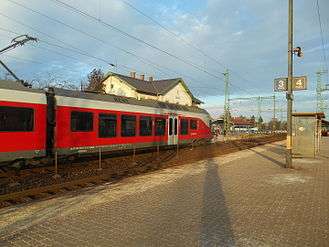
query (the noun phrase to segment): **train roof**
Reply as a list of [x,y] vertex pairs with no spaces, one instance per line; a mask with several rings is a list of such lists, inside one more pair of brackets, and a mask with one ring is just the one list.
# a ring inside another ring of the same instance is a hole
[[143,99],[139,100],[134,98],[114,95],[110,94],[103,94],[88,92],[80,91],[66,90],[68,89],[53,88],[55,95],[67,97],[77,98],[84,99],[102,101],[109,102],[113,102],[125,104],[136,105],[173,110],[186,111],[198,113],[209,114],[206,110],[196,107],[192,106],[188,106],[158,101],[147,99]]
[[24,86],[21,82],[17,81],[7,80],[0,80],[0,88],[12,90],[26,91],[28,92],[41,93],[45,93],[45,90],[32,88]]

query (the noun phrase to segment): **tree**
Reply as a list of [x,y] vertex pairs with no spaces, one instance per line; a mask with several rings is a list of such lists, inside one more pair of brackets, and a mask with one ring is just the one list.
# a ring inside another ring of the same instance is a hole
[[254,124],[256,122],[255,118],[256,119],[254,115],[253,115],[250,117],[250,121]]
[[50,87],[66,89],[77,91],[78,89],[77,85],[74,84],[74,83],[64,80],[59,76],[58,76],[54,73],[48,72],[47,74],[42,77],[35,78],[26,82],[33,86],[33,88],[42,89],[48,88]]
[[87,90],[91,90],[92,91],[105,93],[105,86],[102,82],[104,77],[104,74],[101,69],[93,69],[88,75],[88,81]]

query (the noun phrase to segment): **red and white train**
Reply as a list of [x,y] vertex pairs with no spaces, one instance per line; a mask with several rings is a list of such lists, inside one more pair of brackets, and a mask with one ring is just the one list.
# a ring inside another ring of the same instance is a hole
[[106,152],[137,148],[150,148],[158,146],[182,145],[190,143],[196,140],[202,140],[209,141],[212,137],[209,124],[210,120],[209,114],[204,109],[149,100],[142,100],[112,95],[107,95],[51,88],[46,91],[28,88],[17,82],[9,81],[0,81],[0,164],[42,158],[52,158],[55,153],[59,155],[72,155],[91,152],[97,152],[101,149]]

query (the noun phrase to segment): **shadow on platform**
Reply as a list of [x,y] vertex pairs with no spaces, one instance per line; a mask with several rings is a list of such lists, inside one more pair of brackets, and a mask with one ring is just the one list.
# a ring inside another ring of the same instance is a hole
[[203,205],[201,219],[201,229],[199,241],[199,246],[234,246],[235,244],[234,235],[231,224],[229,213],[226,203],[225,197],[219,175],[218,174],[218,164],[214,160],[210,159],[206,165],[206,173],[204,182],[203,195]]
[[[285,165],[285,164],[271,157],[266,155],[262,152],[257,151],[253,149],[250,149],[250,151],[251,151],[258,155],[259,156],[260,156],[268,160],[277,165],[281,167],[284,167]],[[273,152],[276,153],[281,155],[285,154],[282,152]],[[272,152],[274,151],[273,150],[271,151],[272,150],[267,150]]]

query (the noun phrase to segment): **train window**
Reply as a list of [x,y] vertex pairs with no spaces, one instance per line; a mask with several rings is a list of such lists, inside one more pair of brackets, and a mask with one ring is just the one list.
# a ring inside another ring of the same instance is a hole
[[183,135],[187,135],[188,133],[188,120],[186,119],[181,119],[180,124],[180,134]]
[[172,135],[173,133],[173,119],[171,118],[169,118],[169,135]]
[[149,117],[144,116],[140,117],[140,135],[143,136],[151,136],[152,134],[152,117]]
[[163,118],[156,118],[155,123],[155,135],[157,136],[161,136],[165,135],[165,126],[166,120]]
[[7,106],[0,106],[0,131],[3,132],[24,132],[33,131],[34,123],[34,110],[30,108],[13,107]]
[[198,129],[197,128],[197,120],[195,120],[191,119],[190,122],[190,128],[194,130]]
[[99,137],[103,138],[110,137],[115,137],[116,135],[117,118],[116,115],[110,114],[99,114]]
[[88,132],[93,130],[93,113],[89,112],[85,112],[73,111],[71,113],[71,131],[74,132]]
[[122,115],[121,118],[121,136],[125,137],[134,136],[135,136],[136,128],[136,116],[130,115]]

